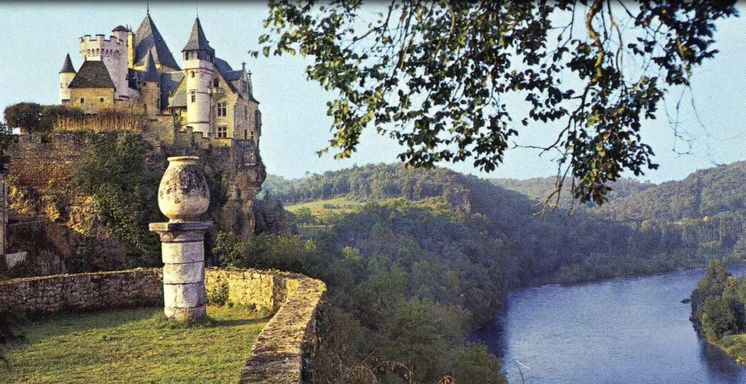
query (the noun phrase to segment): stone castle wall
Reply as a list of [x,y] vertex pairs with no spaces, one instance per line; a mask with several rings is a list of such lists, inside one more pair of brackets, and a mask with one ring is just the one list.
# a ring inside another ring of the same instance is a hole
[[[208,293],[227,287],[228,302],[265,312],[272,317],[247,354],[247,360],[240,377],[240,384],[269,383],[304,383],[305,363],[312,357],[316,345],[316,321],[327,288],[323,282],[298,274],[248,269],[211,269],[206,270],[205,282]],[[163,306],[162,274],[160,269],[136,269],[123,271],[60,275],[16,279],[0,282],[0,304],[31,315],[45,315],[67,310],[79,311],[108,308],[142,306]]]
[[70,134],[55,134],[53,140],[44,140],[39,136],[22,135],[18,138],[18,142],[11,145],[8,151],[10,155],[10,175],[19,185],[28,186],[39,189],[46,189],[50,187],[50,180],[67,180],[71,175],[72,169],[71,165],[90,144],[81,135],[69,133]]
[[49,314],[65,310],[80,311],[107,308],[159,305],[162,301],[162,285],[160,269],[138,269],[126,271],[88,273],[84,274],[57,275],[16,279],[0,282],[0,306],[7,306],[16,311],[20,311],[32,316]]

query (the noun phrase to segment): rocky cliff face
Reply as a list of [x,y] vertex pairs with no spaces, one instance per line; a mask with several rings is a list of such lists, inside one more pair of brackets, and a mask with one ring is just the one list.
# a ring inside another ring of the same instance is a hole
[[[12,275],[41,275],[81,271],[75,260],[82,254],[94,255],[94,264],[86,267],[101,270],[122,269],[132,266],[131,250],[99,221],[94,199],[69,188],[75,162],[79,161],[91,144],[82,133],[54,133],[45,137],[23,136],[9,148],[10,161],[9,184],[9,224],[7,229],[8,251],[29,251],[29,260]],[[216,223],[215,231],[230,231],[246,237],[254,232],[256,223],[252,202],[267,175],[254,141],[247,140],[220,141],[203,138],[201,134],[177,130],[162,122],[152,121],[148,131],[142,133],[152,148],[146,156],[147,167],[160,174],[165,170],[167,157],[182,155],[199,156],[209,183],[213,197],[210,211],[211,217]]]

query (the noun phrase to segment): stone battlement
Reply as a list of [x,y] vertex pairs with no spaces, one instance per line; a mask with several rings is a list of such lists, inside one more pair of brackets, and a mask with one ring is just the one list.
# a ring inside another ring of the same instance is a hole
[[114,35],[110,35],[107,39],[104,34],[98,34],[92,35],[88,34],[80,37],[80,43],[87,42],[96,42],[94,41],[102,42],[100,41],[107,42],[114,42],[118,44],[125,43]]

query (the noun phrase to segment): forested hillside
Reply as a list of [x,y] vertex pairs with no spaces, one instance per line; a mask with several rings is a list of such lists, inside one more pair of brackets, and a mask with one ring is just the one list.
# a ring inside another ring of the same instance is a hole
[[553,190],[553,178],[525,180],[486,180],[440,168],[409,170],[400,165],[368,165],[291,180],[268,176],[265,199],[280,199],[296,214],[289,214],[301,230],[314,228],[303,237],[261,236],[245,241],[220,237],[216,251],[223,263],[239,266],[273,267],[298,271],[323,279],[329,283],[332,309],[320,370],[351,381],[356,372],[367,369],[380,376],[388,372],[383,360],[389,359],[413,370],[415,377],[433,379],[448,374],[469,382],[500,382],[500,377],[482,378],[497,363],[486,357],[481,347],[457,348],[464,335],[471,329],[490,320],[502,305],[509,289],[550,282],[577,282],[635,274],[652,273],[704,265],[712,257],[744,258],[737,245],[741,244],[744,192],[737,180],[744,180],[744,163],[697,172],[685,180],[657,185],[626,180],[616,183],[609,202],[601,207],[583,206],[570,213],[563,207],[540,217],[540,199]]
[[[497,179],[490,179],[493,183],[504,188],[520,193],[538,201],[543,201],[556,190],[557,177],[541,177],[520,180],[516,179],[501,178]],[[613,189],[606,196],[609,201],[615,201],[626,197],[632,194],[645,190],[654,186],[654,184],[647,182],[642,182],[632,179],[621,179],[608,185]],[[595,207],[595,204],[581,205],[573,201],[573,197],[570,191],[571,181],[567,180],[563,186],[560,198],[559,206],[565,209],[587,207]]]
[[490,224],[491,235],[505,243],[510,273],[506,275],[511,286],[521,286],[548,282],[573,282],[704,265],[710,252],[704,252],[681,237],[679,232],[651,221],[641,224],[622,219],[611,210],[618,204],[626,204],[658,187],[648,183],[640,183],[630,180],[618,183],[615,198],[601,209],[577,209],[570,215],[564,208],[538,217],[539,200],[502,187],[501,183],[509,184],[515,189],[530,191],[533,196],[541,196],[553,186],[550,178],[508,183],[467,176],[442,168],[409,170],[399,165],[367,165],[291,181],[274,178],[264,189],[287,204],[343,197],[350,200],[371,201],[401,197],[410,200],[436,199],[470,215],[483,216]]
[[735,259],[744,259],[746,255],[746,188],[743,183],[746,178],[746,162],[737,162],[695,172],[683,180],[667,182],[630,195],[599,208],[595,213],[640,229],[649,237],[655,236],[672,245],[704,256],[720,256]]

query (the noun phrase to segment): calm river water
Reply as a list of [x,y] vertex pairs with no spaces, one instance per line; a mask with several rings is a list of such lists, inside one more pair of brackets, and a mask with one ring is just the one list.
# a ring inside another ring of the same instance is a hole
[[[690,305],[681,303],[693,290],[705,270],[699,269],[647,277],[627,278],[573,286],[551,285],[517,291],[511,294],[507,311],[493,324],[477,332],[474,338],[486,343],[492,351],[503,359],[503,366],[510,383],[522,383],[521,372],[528,384],[563,383],[581,384],[586,383],[746,383],[746,367],[739,366],[718,350],[708,345],[698,338],[689,320]],[[737,275],[746,274],[746,266],[731,270]]]

